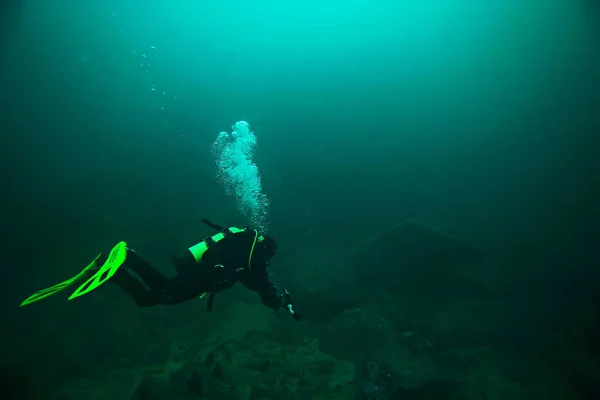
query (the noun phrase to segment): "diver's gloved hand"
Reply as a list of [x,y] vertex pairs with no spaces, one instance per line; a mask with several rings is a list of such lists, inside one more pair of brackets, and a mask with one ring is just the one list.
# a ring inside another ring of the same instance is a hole
[[293,306],[293,301],[291,296],[287,289],[284,289],[282,294],[278,295],[278,299],[281,305],[287,312],[287,313],[291,314],[296,321],[300,321],[301,318],[299,314],[298,314]]

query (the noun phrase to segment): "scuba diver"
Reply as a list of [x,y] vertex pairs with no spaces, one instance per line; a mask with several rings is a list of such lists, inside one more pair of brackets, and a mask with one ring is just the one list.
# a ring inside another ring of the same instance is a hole
[[36,293],[21,303],[22,306],[41,300],[84,281],[70,296],[69,300],[82,296],[96,289],[107,281],[117,284],[141,307],[179,304],[208,294],[207,311],[212,309],[215,295],[225,289],[231,288],[238,280],[247,288],[258,293],[263,304],[279,313],[291,314],[297,322],[300,318],[293,306],[291,296],[287,290],[281,290],[270,281],[267,268],[276,252],[276,242],[271,236],[261,236],[256,229],[231,227],[226,229],[203,218],[203,223],[220,232],[212,236],[207,237],[178,255],[172,256],[172,262],[178,274],[169,279],[148,263],[124,242],[118,243],[107,256],[100,254],[82,271],[73,278]]

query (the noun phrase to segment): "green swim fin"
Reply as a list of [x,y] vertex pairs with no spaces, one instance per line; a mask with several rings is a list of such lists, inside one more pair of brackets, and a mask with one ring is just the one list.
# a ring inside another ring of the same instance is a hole
[[69,286],[78,281],[85,275],[85,273],[92,269],[97,268],[96,262],[102,254],[101,252],[96,258],[77,275],[63,282],[57,284],[48,288],[41,290],[30,296],[26,299],[20,304],[21,307],[38,301],[58,293]]
[[111,278],[126,260],[127,250],[127,246],[125,242],[121,241],[112,249],[106,261],[100,269],[74,292],[67,300],[71,300],[86,294],[94,290]]

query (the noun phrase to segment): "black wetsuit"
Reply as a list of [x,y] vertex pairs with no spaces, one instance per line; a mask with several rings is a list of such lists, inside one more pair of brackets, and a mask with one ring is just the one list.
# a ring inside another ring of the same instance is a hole
[[249,289],[258,293],[263,304],[277,311],[282,306],[287,307],[291,300],[287,291],[280,291],[268,278],[267,267],[269,262],[265,248],[261,243],[256,243],[252,255],[250,269],[248,264],[255,235],[254,231],[249,230],[239,233],[231,234],[210,246],[204,253],[199,264],[195,260],[190,250],[172,258],[177,273],[174,277],[168,278],[148,263],[133,250],[128,248],[126,261],[111,279],[128,293],[139,306],[146,307],[162,304],[169,305],[181,303],[198,297],[205,293],[209,296],[206,309],[211,310],[214,297],[218,292],[231,287],[238,281]]

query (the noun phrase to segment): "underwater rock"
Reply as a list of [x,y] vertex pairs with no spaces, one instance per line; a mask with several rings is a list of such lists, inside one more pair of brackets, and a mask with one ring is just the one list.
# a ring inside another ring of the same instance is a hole
[[180,399],[199,398],[205,396],[208,392],[205,381],[197,370],[190,365],[169,373],[167,380],[162,376],[153,376],[147,373],[142,382],[136,389],[131,399],[134,400],[153,400],[182,398]]
[[301,398],[311,398],[309,397],[301,397],[296,393],[286,388],[281,388],[275,387],[267,388],[257,385],[253,385],[250,390],[250,395],[246,400],[298,400]]
[[348,262],[347,247],[339,248],[328,248],[328,246],[315,246],[308,243],[297,248],[291,248],[289,253],[282,255],[282,259],[276,261],[285,265],[287,277],[285,281],[285,286],[293,296],[294,306],[302,317],[316,323],[326,323],[345,309],[364,306],[364,298],[360,283],[354,279],[354,272]]
[[440,400],[457,398],[456,394],[459,392],[462,387],[461,383],[456,382],[436,380],[433,380],[422,386],[405,388],[401,386],[397,388],[395,396],[393,399],[412,400],[426,400],[433,399]]
[[357,400],[392,400],[397,392],[400,382],[398,376],[389,364],[379,361],[369,361],[362,366],[360,375],[358,373],[357,390]]
[[173,391],[168,382],[161,381],[155,380],[147,379],[138,386],[130,400],[157,400],[165,398],[168,398],[173,395]]
[[[422,329],[440,348],[467,348],[475,346],[488,346],[496,343],[503,344],[510,337],[511,342],[514,346],[520,341],[518,325],[508,325],[504,321],[502,305],[487,304],[475,298],[456,300],[439,306],[420,321]],[[502,329],[497,328],[502,325]]]
[[463,386],[458,382],[432,378],[424,375],[419,378],[406,381],[406,371],[402,374],[397,373],[390,365],[384,362],[372,360],[362,365],[361,372],[358,376],[357,385],[357,400],[427,400],[432,399],[441,400],[455,398],[455,395]]
[[332,319],[326,330],[319,339],[320,348],[325,352],[342,359],[355,360],[368,356],[383,356],[396,345],[396,332],[392,324],[380,315],[361,308],[353,308],[344,311]]
[[211,376],[216,379],[223,379],[223,365],[218,363],[216,364],[215,364],[211,372]]
[[169,350],[169,345],[163,342],[159,342],[148,346],[146,353],[143,358],[143,362],[147,365],[151,365],[157,363],[163,363],[167,357]]
[[186,383],[186,386],[190,393],[196,397],[202,397],[206,393],[204,381],[202,379],[198,371],[194,370],[191,375],[189,379]]
[[482,254],[474,245],[467,241],[454,236],[438,228],[413,220],[409,220],[396,225],[372,238],[359,250],[352,255],[352,260],[356,277],[361,282],[379,286],[394,294],[425,294],[434,291],[437,296],[464,290],[467,284],[465,277],[461,275],[462,269],[482,261]]
[[251,389],[251,393],[249,399],[250,400],[268,400],[272,398],[273,396],[273,391],[259,386],[252,386]]
[[25,366],[19,365],[0,365],[0,398],[5,399],[15,399],[24,400],[41,398],[41,393],[38,392],[38,388],[37,382]]
[[360,306],[362,302],[362,294],[359,286],[354,284],[333,284],[316,287],[312,286],[303,286],[301,282],[291,285],[289,290],[293,293],[296,308],[301,315],[316,322],[327,322],[346,309]]

